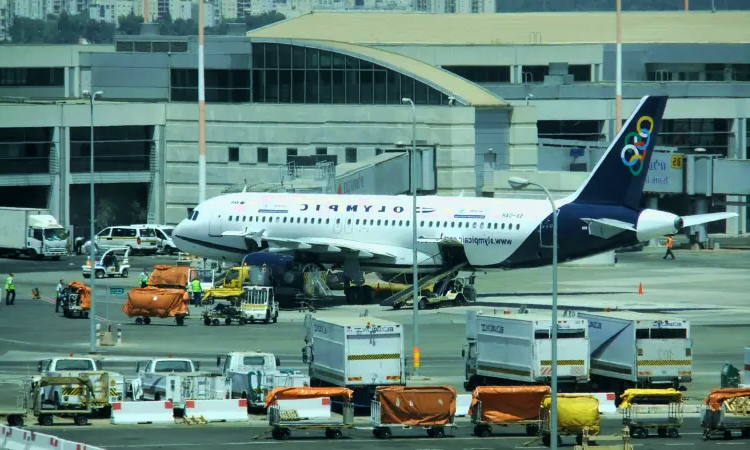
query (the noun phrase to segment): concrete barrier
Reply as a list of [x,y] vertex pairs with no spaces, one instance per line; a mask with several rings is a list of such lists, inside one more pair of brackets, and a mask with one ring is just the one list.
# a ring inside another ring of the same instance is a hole
[[67,441],[62,441],[63,443],[61,450],[105,450],[105,448],[92,446],[80,443]]
[[8,434],[10,431],[11,427],[6,425],[0,425],[0,449],[5,449],[5,445],[7,438]]
[[202,416],[208,422],[245,422],[249,421],[247,413],[247,399],[232,399],[228,400],[186,400],[184,413],[186,417]]
[[457,402],[456,409],[456,417],[463,417],[468,415],[472,399],[472,394],[458,394],[456,402]]
[[6,450],[28,450],[28,443],[31,435],[30,431],[21,429],[19,428],[9,427],[7,432],[6,437],[5,443],[3,448]]
[[27,450],[62,450],[62,444],[67,441],[61,440],[54,436],[41,433],[31,432],[28,443]]
[[133,401],[131,402],[116,402],[112,404],[111,423],[116,425],[125,424],[175,424],[173,406],[172,401]]
[[286,411],[296,411],[297,417],[301,419],[331,419],[331,401],[329,397],[325,397],[323,398],[304,399],[284,400],[277,400],[277,404],[279,405],[281,412]]

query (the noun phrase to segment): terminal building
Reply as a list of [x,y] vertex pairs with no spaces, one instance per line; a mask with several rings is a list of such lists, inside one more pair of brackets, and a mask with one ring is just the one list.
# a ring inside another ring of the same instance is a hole
[[[519,174],[543,184],[559,198],[577,189],[615,134],[615,15],[610,13],[442,14],[370,12],[314,12],[246,33],[243,28],[228,36],[205,36],[207,197],[236,189],[381,194],[403,194],[410,190],[409,151],[413,139],[419,150],[417,188],[422,195],[509,196],[542,196],[541,191],[515,192],[507,186],[507,177]],[[94,127],[94,180],[100,221],[178,223],[198,201],[198,62],[196,37],[158,36],[145,24],[141,36],[118,36],[114,45],[3,45],[0,50],[0,197],[7,206],[50,207],[62,224],[88,228],[91,117]],[[623,13],[622,119],[626,120],[642,95],[670,95],[648,180],[644,205],[682,214],[735,210],[741,216],[694,231],[702,242],[706,232],[736,235],[749,232],[746,196],[750,194],[749,132],[750,104],[750,13],[740,12]],[[83,91],[102,92],[92,108]]]

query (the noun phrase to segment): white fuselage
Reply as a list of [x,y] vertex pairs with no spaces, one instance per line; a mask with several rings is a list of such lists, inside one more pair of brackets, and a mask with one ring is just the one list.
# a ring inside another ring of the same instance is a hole
[[[240,193],[216,197],[199,206],[197,220],[184,220],[172,234],[182,251],[208,258],[241,261],[247,250],[246,237],[229,235],[225,232],[263,232],[263,237],[292,240],[317,238],[359,243],[394,257],[386,259],[378,256],[361,260],[362,267],[383,272],[411,266],[413,261],[412,197],[408,196],[344,196],[340,195]],[[417,198],[417,245],[419,266],[439,266],[442,262],[437,240],[451,237],[462,244],[468,260],[475,267],[496,265],[508,258],[552,211],[548,200],[495,199],[427,196]],[[419,242],[426,238],[436,242]]]

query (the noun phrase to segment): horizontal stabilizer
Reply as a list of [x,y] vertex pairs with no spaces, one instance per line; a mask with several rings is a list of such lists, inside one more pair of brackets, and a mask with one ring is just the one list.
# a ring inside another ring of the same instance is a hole
[[620,221],[619,220],[603,218],[599,219],[583,218],[582,220],[588,224],[589,234],[595,236],[606,239],[610,238],[625,231],[629,231],[636,232],[635,225]]
[[683,227],[687,227],[699,225],[706,223],[730,218],[737,217],[738,215],[737,213],[727,212],[721,212],[717,213],[713,213],[694,215],[686,216],[682,216],[681,218],[683,222]]

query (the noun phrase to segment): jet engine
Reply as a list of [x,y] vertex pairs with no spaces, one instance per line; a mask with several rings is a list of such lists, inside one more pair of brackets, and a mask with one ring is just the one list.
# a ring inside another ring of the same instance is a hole
[[636,227],[637,237],[640,242],[655,238],[661,237],[670,234],[674,234],[684,227],[684,220],[680,217],[671,213],[657,210],[645,209],[639,215]]

